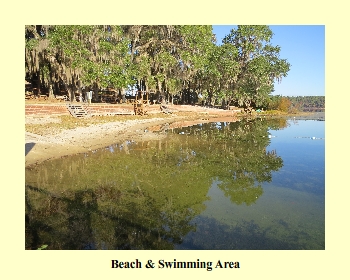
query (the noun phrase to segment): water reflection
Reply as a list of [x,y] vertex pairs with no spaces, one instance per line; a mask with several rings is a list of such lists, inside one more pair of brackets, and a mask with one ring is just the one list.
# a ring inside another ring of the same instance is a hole
[[[196,240],[191,242],[193,249],[198,242],[204,242],[200,234],[193,234],[201,230],[202,226],[208,222],[195,223],[206,208],[206,202],[212,198],[207,195],[214,179],[218,182],[217,186],[234,205],[254,205],[264,192],[262,184],[272,180],[272,172],[280,170],[284,162],[275,149],[268,149],[271,140],[268,136],[271,129],[278,130],[287,126],[287,121],[282,119],[269,120],[249,120],[234,122],[207,123],[184,128],[167,129],[168,137],[162,140],[136,143],[131,140],[83,155],[73,156],[58,160],[49,161],[41,165],[26,169],[26,249],[35,249],[46,243],[49,249],[175,249],[184,242],[189,242],[187,237],[193,235]],[[258,232],[250,238],[260,237],[261,246],[256,248],[265,248],[272,244],[273,237],[266,238]],[[212,249],[221,247],[210,242],[203,248]],[[229,233],[226,228],[220,227],[223,239]],[[221,248],[229,249],[231,245],[227,244]],[[248,222],[248,229],[255,224]],[[279,247],[289,248],[283,244]]]
[[209,250],[213,249],[220,250],[226,249],[237,250],[267,250],[276,249],[281,250],[320,249],[324,249],[324,230],[319,226],[325,223],[320,213],[324,213],[324,204],[321,199],[307,193],[297,195],[292,191],[281,188],[268,187],[265,194],[260,198],[258,203],[251,205],[239,205],[232,203],[219,187],[220,181],[214,180],[208,193],[212,200],[205,201],[206,209],[193,219],[191,223],[196,225],[196,231],[189,232],[183,239],[183,243],[175,245],[175,249],[182,250],[188,249],[203,250]]
[[[139,192],[134,192],[133,198],[126,199],[123,197],[131,194],[124,194],[114,188],[100,187],[94,190],[77,191],[73,193],[69,192],[59,195],[53,194],[38,188],[26,185],[26,247],[34,249],[44,242],[53,249],[173,249],[173,244],[178,243],[182,236],[195,228],[187,223],[195,215],[188,208],[181,211],[174,211],[170,200],[160,208],[148,197]],[[35,195],[36,202],[41,201],[40,206],[32,202]],[[28,199],[31,195],[32,200]]]

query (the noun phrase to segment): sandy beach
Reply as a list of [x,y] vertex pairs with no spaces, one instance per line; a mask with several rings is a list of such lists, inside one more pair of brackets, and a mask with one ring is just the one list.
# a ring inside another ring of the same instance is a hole
[[[164,124],[168,128],[192,125],[199,122],[207,122],[220,119],[223,121],[237,121],[237,115],[231,111],[205,108],[192,106],[182,107],[182,112],[167,114],[160,113],[142,118],[117,120],[104,123],[96,123],[96,118],[98,122],[98,117],[95,116],[93,124],[87,126],[70,129],[64,129],[57,132],[57,129],[49,128],[53,125],[61,122],[60,116],[26,116],[25,121],[25,125],[45,125],[47,129],[45,133],[38,134],[30,132],[26,129],[25,134],[25,166],[39,163],[51,159],[89,151],[127,140],[143,141],[157,139],[165,135],[155,132],[163,129]],[[71,122],[75,122],[73,116]]]

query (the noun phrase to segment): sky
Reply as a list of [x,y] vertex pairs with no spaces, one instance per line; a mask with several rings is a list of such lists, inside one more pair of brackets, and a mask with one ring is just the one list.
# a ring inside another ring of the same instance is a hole
[[[269,25],[270,28],[274,34],[271,41],[272,45],[281,47],[280,58],[285,59],[291,64],[287,77],[283,78],[280,84],[275,83],[275,90],[272,95],[291,96],[325,96],[325,25]],[[236,28],[236,25],[213,25],[213,33],[216,34],[218,44],[220,44],[225,35],[229,34],[231,29]]]

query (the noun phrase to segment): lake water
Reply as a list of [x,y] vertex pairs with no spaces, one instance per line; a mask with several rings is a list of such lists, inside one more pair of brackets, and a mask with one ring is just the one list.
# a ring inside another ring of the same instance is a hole
[[26,168],[26,249],[35,249],[48,244],[47,249],[120,249],[231,250],[290,249],[325,250],[325,122],[314,120],[258,119],[232,122],[205,123],[183,128],[162,130],[162,140],[135,143],[132,139],[92,152],[49,161],[37,166]]

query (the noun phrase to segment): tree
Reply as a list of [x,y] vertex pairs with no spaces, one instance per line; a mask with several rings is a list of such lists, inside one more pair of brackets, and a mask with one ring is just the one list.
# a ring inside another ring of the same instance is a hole
[[134,76],[138,90],[153,91],[161,92],[164,83],[168,75],[169,69],[172,69],[177,64],[176,55],[176,44],[174,28],[173,26],[157,25],[159,26],[137,25],[135,26],[122,26],[125,36],[127,36],[129,40],[130,63],[135,66],[135,76]]
[[275,47],[269,44],[273,34],[268,26],[261,26],[253,25],[251,26],[240,26],[236,29],[231,30],[231,33],[225,37],[223,41],[224,45],[228,44],[235,47],[237,51],[233,59],[233,64],[236,68],[235,74],[232,78],[229,86],[230,90],[228,96],[229,102],[233,101],[249,110],[252,105],[259,106],[263,104],[268,99],[268,95],[273,91],[273,85],[275,81],[281,81],[282,77],[285,77],[291,65],[284,59],[279,59],[280,46]]
[[231,90],[231,86],[234,81],[236,74],[239,70],[238,63],[233,59],[237,54],[237,50],[232,44],[226,44],[221,46],[215,46],[210,48],[208,57],[208,61],[204,70],[200,72],[203,83],[203,89],[205,89],[207,94],[206,96],[209,104],[214,105],[216,99],[226,99],[226,97],[230,96]]
[[278,110],[282,111],[283,112],[288,112],[291,106],[291,101],[286,97],[281,97],[280,101],[278,105]]
[[192,103],[196,101],[199,93],[212,105],[218,100],[223,100],[223,106],[232,103],[250,109],[257,106],[266,106],[275,81],[279,82],[286,76],[290,66],[286,60],[279,58],[280,47],[269,44],[273,32],[266,26],[240,26],[225,37],[221,46],[216,46],[211,26],[191,25],[134,25],[118,26],[104,25],[82,26],[68,25],[51,26],[38,25],[34,26],[26,26],[26,76],[36,83],[37,89],[53,87],[56,93],[62,87],[67,91],[72,101],[76,92],[81,94],[83,89],[93,89],[97,99],[99,89],[109,86],[116,88],[123,93],[127,87],[136,85],[138,90],[158,92],[154,99],[161,95],[171,97],[175,94],[179,94],[183,103]]
[[180,30],[181,38],[180,37],[181,47],[179,51],[180,57],[180,75],[182,82],[182,88],[181,93],[183,102],[192,103],[196,100],[198,93],[204,91],[203,74],[208,70],[208,66],[212,67],[209,60],[212,52],[215,50],[215,38],[212,32],[212,26],[205,25],[201,26],[186,25],[176,27]]
[[127,86],[131,82],[132,70],[128,57],[128,42],[123,35],[122,29],[118,26],[111,26],[55,26],[54,30],[51,34],[50,39],[52,53],[56,53],[56,59],[53,61],[58,64],[63,71],[60,77],[69,93],[72,99],[74,90],[81,91],[81,87],[89,87],[93,89],[95,94],[95,98],[97,98],[98,90],[109,86],[120,88]]
[[135,66],[136,70],[135,76],[139,90],[153,90],[160,94],[172,94],[181,90],[188,89],[194,78],[198,70],[205,65],[205,59],[208,46],[213,43],[211,26],[169,26],[162,25],[158,26],[123,26],[123,29],[130,42],[131,63]]
[[96,96],[98,93],[99,88],[110,86],[117,88],[125,87],[133,81],[131,79],[133,71],[130,62],[128,51],[128,41],[124,35],[120,26],[78,26],[72,25],[44,26],[39,25],[35,26],[26,26],[26,75],[32,79],[36,80],[39,88],[42,83],[48,88],[53,85],[56,92],[60,90],[61,85],[68,93],[71,101],[73,100],[75,92],[82,93],[82,88],[87,87],[93,88]]
[[32,83],[37,90],[40,95],[42,86],[48,88],[51,83],[53,79],[51,66],[50,61],[47,50],[49,42],[47,35],[50,28],[50,26],[36,25],[26,25],[25,28],[25,74],[26,78],[30,79]]

